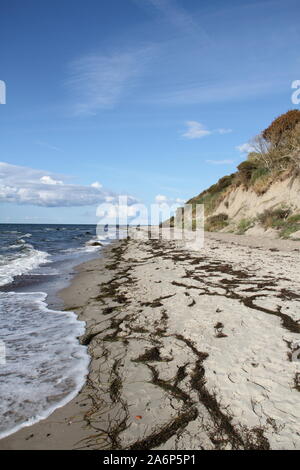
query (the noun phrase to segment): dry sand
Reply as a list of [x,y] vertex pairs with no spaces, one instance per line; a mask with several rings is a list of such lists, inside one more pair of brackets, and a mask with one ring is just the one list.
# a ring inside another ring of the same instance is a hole
[[300,275],[299,271],[300,243],[222,234],[207,234],[204,248],[197,251],[195,246],[181,242],[142,239],[121,241],[106,249],[105,256],[80,266],[79,273],[68,288],[62,292],[66,307],[76,312],[88,325],[82,341],[88,345],[91,358],[90,372],[85,386],[79,395],[67,405],[55,411],[49,418],[22,430],[0,441],[0,449],[273,449],[300,449],[300,363],[297,359],[297,349],[300,345]]

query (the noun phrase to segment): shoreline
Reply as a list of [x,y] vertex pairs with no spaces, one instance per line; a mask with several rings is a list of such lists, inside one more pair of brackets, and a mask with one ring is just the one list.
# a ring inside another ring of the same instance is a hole
[[[66,403],[58,407],[47,417],[27,426],[25,426],[13,433],[5,437],[0,439],[0,450],[23,450],[32,449],[41,450],[45,449],[52,450],[56,450],[73,449],[76,442],[87,437],[88,433],[85,428],[86,424],[84,420],[85,407],[91,404],[84,393],[87,377],[85,377],[85,383],[79,392],[75,396]],[[85,331],[87,328],[89,319],[85,317],[81,318],[81,312],[84,304],[89,298],[97,284],[94,280],[94,276],[88,275],[91,271],[94,273],[100,271],[100,266],[106,262],[109,257],[109,251],[116,242],[112,241],[109,245],[103,247],[99,257],[99,252],[95,253],[96,257],[91,260],[85,261],[74,267],[74,275],[71,279],[68,285],[55,294],[64,303],[62,310],[69,311],[74,311],[78,319],[86,322]],[[76,299],[76,307],[74,307],[74,299]]]
[[[300,403],[300,392],[293,389],[291,381],[299,369],[298,364],[288,361],[289,343],[300,338],[297,326],[297,289],[300,285],[298,270],[300,243],[223,234],[207,234],[204,250],[194,252],[179,243],[162,242],[158,240],[119,240],[104,248],[100,257],[77,266],[77,272],[69,286],[60,292],[67,310],[75,311],[79,320],[86,320],[86,333],[81,339],[89,348],[91,359],[89,375],[80,393],[66,405],[56,409],[49,417],[0,440],[0,449],[199,449],[230,448],[237,449],[300,448],[300,442],[294,430],[294,415]],[[249,302],[251,289],[261,295],[254,306]],[[290,405],[279,402],[279,394],[289,394]],[[214,328],[218,320],[225,328],[219,337]],[[282,310],[275,309],[279,291],[281,295]],[[259,403],[264,413],[254,407]],[[271,328],[272,338],[267,338]],[[280,430],[283,423],[286,431]]]

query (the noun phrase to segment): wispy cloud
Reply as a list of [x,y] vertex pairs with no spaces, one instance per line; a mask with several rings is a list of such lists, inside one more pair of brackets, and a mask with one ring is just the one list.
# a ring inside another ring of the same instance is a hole
[[223,128],[219,129],[216,131],[222,135],[223,134],[227,134],[232,132],[232,129],[229,128],[225,129],[227,128]]
[[187,121],[186,123],[187,127],[187,130],[181,135],[184,137],[188,139],[197,139],[202,138],[212,133],[210,130],[206,129],[204,125],[202,123],[195,121]]
[[190,105],[221,102],[253,98],[260,96],[282,92],[286,86],[286,79],[281,79],[267,80],[263,78],[259,79],[254,78],[250,81],[243,79],[234,83],[231,80],[220,85],[214,81],[210,84],[205,83],[201,86],[197,85],[185,85],[169,90],[163,90],[163,93],[158,93],[149,97],[149,101],[153,104],[166,105]]
[[233,129],[225,129],[223,128],[211,130],[207,129],[203,124],[197,121],[188,121],[186,122],[187,130],[181,135],[184,137],[188,139],[198,139],[212,134],[215,133],[223,135],[224,134],[231,133]]
[[[66,177],[41,170],[9,164],[4,162],[0,162],[0,201],[21,204],[27,204],[46,207],[65,207],[94,205],[113,201],[117,201],[117,195],[111,191],[103,189],[99,182],[93,183],[89,186],[65,183]],[[130,204],[136,201],[133,197],[129,197]]]
[[255,150],[253,146],[248,142],[237,146],[236,147],[236,148],[239,152],[244,153],[249,153]]
[[43,141],[36,141],[35,143],[40,146],[48,149],[53,150],[57,152],[62,152],[64,151],[60,148],[56,146],[55,146]]
[[195,21],[192,15],[188,13],[186,9],[176,4],[175,0],[145,0],[145,2],[156,8],[163,17],[177,29],[187,34],[192,35],[196,35],[202,39],[206,41],[208,38],[208,36],[204,29],[200,26],[199,22]]
[[70,77],[66,82],[66,86],[70,89],[73,103],[71,112],[75,115],[92,115],[96,114],[98,110],[113,108],[136,84],[137,77],[140,76],[146,63],[151,57],[153,48],[150,46],[145,48],[124,52],[116,52],[109,55],[95,54],[82,57],[70,64]]

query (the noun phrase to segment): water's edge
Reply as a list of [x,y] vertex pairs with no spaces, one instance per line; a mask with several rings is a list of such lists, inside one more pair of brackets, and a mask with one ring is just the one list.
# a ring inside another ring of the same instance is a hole
[[[78,322],[78,335],[74,338],[86,356],[84,363],[80,366],[84,366],[85,370],[82,377],[76,376],[76,387],[60,400],[42,412],[33,416],[25,422],[20,423],[6,431],[0,432],[0,439],[10,436],[21,430],[21,429],[29,427],[47,418],[58,409],[63,407],[73,400],[84,387],[89,370],[88,370],[90,359],[86,346],[82,346],[79,339],[85,332],[86,323],[84,320],[80,320],[76,312],[70,310],[64,302],[60,293],[72,287],[74,280],[78,277],[83,266],[90,262],[99,260],[105,256],[105,251],[110,248],[110,243],[100,251],[93,253],[94,256],[72,267],[72,273],[64,284],[62,288],[50,294],[43,292],[35,292],[35,294],[39,294],[44,297],[38,301],[43,304],[46,314],[55,316],[60,314],[70,318],[74,317],[74,322]],[[13,295],[13,291],[9,293]],[[59,311],[57,308],[59,305]]]

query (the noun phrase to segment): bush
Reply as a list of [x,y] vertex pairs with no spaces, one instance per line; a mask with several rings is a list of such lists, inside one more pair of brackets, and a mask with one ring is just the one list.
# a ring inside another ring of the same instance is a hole
[[251,219],[241,219],[237,227],[237,234],[240,235],[244,234],[247,230],[253,226],[253,220]]
[[281,208],[273,210],[268,209],[266,210],[258,216],[258,220],[263,227],[268,228],[273,228],[277,229],[282,227],[283,226],[285,221],[288,217],[291,211],[287,208]]
[[258,195],[263,195],[270,187],[273,183],[279,179],[280,171],[275,171],[270,172],[269,171],[257,178],[251,183],[251,186],[254,192]]
[[257,168],[252,172],[251,177],[250,183],[252,184],[257,180],[263,177],[269,173],[269,171],[268,169],[264,167],[259,167],[261,168]]
[[233,181],[235,174],[233,173],[234,174],[227,175],[218,180],[218,182],[211,186],[209,188],[202,192],[197,196],[186,202],[188,203],[199,202],[200,200],[202,201],[203,199],[213,195],[219,193],[231,185]]
[[203,194],[203,193],[197,197],[187,202],[193,204],[193,210],[196,204],[204,204],[206,214],[213,212],[214,210],[218,205],[221,200],[222,195],[223,191],[219,192],[208,192],[208,191]]
[[300,214],[298,214],[288,217],[287,221],[290,223],[297,223],[299,222],[300,224]]
[[218,188],[218,191],[221,191],[231,185],[234,177],[234,174],[230,174],[232,175],[227,175],[223,177],[220,179],[219,180],[217,184]]
[[274,147],[277,147],[283,143],[288,132],[294,129],[296,125],[300,122],[300,110],[291,110],[286,113],[281,115],[273,121],[269,127],[264,130],[262,134],[263,138],[270,142]]
[[250,160],[246,160],[241,163],[237,166],[238,170],[237,174],[236,175],[236,179],[242,184],[246,186],[248,186],[254,172],[258,169],[258,165],[256,161]]
[[207,218],[205,226],[205,230],[208,231],[218,231],[224,228],[228,225],[228,215],[224,213],[221,213]]
[[300,230],[300,214],[299,214],[292,216],[288,217],[282,227],[279,235],[283,238],[287,238],[293,233]]

